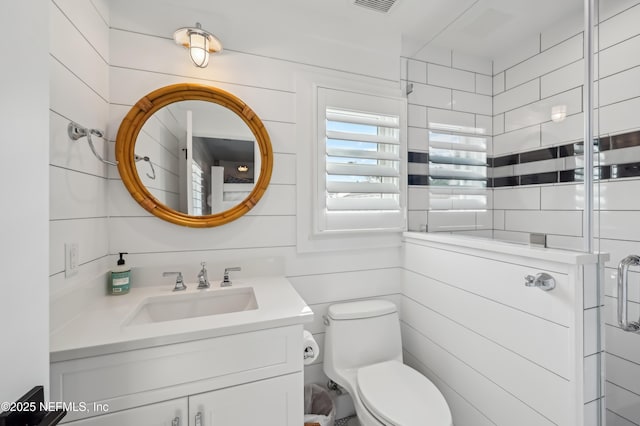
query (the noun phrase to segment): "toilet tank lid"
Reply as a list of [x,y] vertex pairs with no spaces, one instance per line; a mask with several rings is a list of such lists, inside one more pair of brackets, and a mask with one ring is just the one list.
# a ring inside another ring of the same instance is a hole
[[381,316],[393,313],[397,311],[395,304],[389,301],[383,300],[367,300],[363,301],[351,302],[330,305],[328,309],[328,315],[330,319],[339,320],[358,319]]

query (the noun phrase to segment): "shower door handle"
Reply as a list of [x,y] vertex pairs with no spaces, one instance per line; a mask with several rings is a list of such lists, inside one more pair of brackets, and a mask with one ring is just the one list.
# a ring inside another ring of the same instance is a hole
[[617,312],[619,325],[624,331],[633,332],[637,332],[640,328],[640,322],[629,322],[627,309],[628,301],[628,272],[629,266],[636,266],[640,265],[640,256],[634,255],[630,255],[625,258],[618,264],[617,273],[617,285],[618,307]]

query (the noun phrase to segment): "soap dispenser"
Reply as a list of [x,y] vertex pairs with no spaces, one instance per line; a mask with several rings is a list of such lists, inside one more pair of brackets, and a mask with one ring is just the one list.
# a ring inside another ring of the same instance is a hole
[[112,270],[110,275],[108,292],[112,295],[119,295],[128,293],[130,289],[131,278],[131,271],[130,267],[126,266],[123,255],[128,254],[127,252],[120,252],[116,267]]

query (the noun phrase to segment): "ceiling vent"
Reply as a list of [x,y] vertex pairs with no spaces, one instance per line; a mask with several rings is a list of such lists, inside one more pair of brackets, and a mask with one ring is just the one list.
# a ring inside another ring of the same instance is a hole
[[355,0],[354,4],[368,9],[377,11],[383,13],[388,13],[392,7],[398,0]]

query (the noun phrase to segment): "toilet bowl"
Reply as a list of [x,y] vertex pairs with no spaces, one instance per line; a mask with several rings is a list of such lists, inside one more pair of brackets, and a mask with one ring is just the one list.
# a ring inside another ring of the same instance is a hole
[[359,422],[363,426],[452,426],[451,412],[444,397],[432,382],[415,370],[402,363],[402,349],[399,320],[396,307],[392,302],[381,300],[362,301],[334,304],[329,307],[325,323],[326,327],[324,358],[324,372],[332,380],[347,390],[352,397]]

